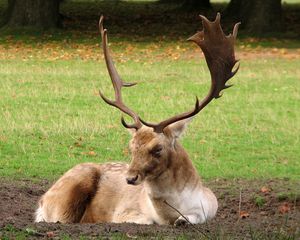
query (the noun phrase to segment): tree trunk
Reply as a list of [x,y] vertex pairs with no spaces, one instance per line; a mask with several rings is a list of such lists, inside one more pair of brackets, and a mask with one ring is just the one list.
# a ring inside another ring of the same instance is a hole
[[58,27],[60,23],[59,6],[60,0],[8,0],[8,17],[7,22],[9,27],[22,27],[26,26],[40,28],[45,29],[53,27]]
[[279,32],[283,30],[283,20],[282,11],[281,0],[231,0],[231,1],[226,10],[226,15],[231,16],[234,20],[241,21],[242,23],[241,27],[254,34],[261,35],[272,32]]
[[191,11],[195,11],[203,9],[206,9],[211,7],[210,2],[210,0],[184,0],[183,4],[183,8]]

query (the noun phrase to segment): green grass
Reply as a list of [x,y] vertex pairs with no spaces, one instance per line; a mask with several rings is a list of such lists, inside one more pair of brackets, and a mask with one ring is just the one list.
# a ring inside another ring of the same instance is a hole
[[253,196],[253,203],[259,208],[263,207],[266,202],[265,198],[256,194]]
[[[0,31],[0,176],[20,178],[24,177],[55,178],[74,165],[83,162],[130,161],[127,148],[130,136],[120,123],[120,112],[106,105],[98,96],[98,89],[102,89],[106,95],[112,96],[112,89],[99,46],[99,39],[94,18],[99,12],[85,3],[77,1],[73,3],[66,1],[63,6],[63,11],[73,16],[88,16],[92,18],[81,22],[73,21],[62,31],[50,31],[42,33],[27,33]],[[191,124],[182,142],[203,178],[285,178],[298,179],[300,170],[299,124],[300,120],[300,80],[299,59],[260,57],[242,59],[240,71],[232,81],[236,86],[227,90],[221,99],[213,101]],[[155,17],[154,10],[164,11],[166,5],[158,8],[148,5],[125,5],[133,8],[126,8],[120,3],[123,10],[107,21],[111,46],[120,72],[125,80],[140,83],[135,87],[124,92],[125,101],[145,119],[151,121],[157,121],[191,108],[194,104],[195,96],[204,97],[208,90],[210,78],[203,59],[193,53],[195,48],[182,40],[195,31],[189,21],[179,21],[176,14],[169,11],[171,22],[178,23],[170,26],[154,21],[149,25],[146,18]],[[245,39],[239,42],[239,48],[258,52],[275,47],[291,48],[291,52],[298,51],[300,44],[298,40]],[[137,9],[144,9],[146,22],[131,19],[132,26],[122,16],[135,16]],[[111,16],[112,7],[109,3],[106,10]],[[5,1],[0,0],[0,12]]]
[[[67,61],[3,60],[0,63],[0,110],[0,176],[55,178],[77,163],[91,161],[99,162],[114,161],[130,161],[126,148],[130,136],[120,123],[120,113],[102,102],[97,95],[97,89],[102,89],[106,95],[111,96],[112,91],[103,61],[89,61],[71,60]],[[300,95],[299,68],[300,60],[269,59],[243,60],[240,71],[232,81],[236,85],[225,92],[222,98],[213,102],[190,124],[189,129],[182,141],[201,175],[206,178],[230,178],[234,177],[249,178],[298,178],[300,169],[299,161],[300,151],[299,145]],[[125,80],[139,82],[138,86],[125,92],[125,101],[145,119],[152,121],[157,121],[192,107],[195,95],[204,96],[209,88],[209,76],[203,61],[190,60],[168,61],[162,60],[151,65],[146,65],[129,61],[117,66]],[[92,150],[97,155],[89,154]]]

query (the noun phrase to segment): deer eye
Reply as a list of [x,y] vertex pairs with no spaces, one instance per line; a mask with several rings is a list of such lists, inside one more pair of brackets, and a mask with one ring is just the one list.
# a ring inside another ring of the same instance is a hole
[[162,149],[163,149],[161,145],[156,145],[155,147],[150,150],[150,154],[154,157],[157,158],[161,157],[161,153]]

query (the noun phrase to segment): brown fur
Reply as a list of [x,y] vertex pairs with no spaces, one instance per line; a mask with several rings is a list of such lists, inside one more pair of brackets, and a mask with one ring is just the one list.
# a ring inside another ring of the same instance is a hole
[[[174,137],[171,127],[166,129],[164,134],[155,133],[151,128],[143,127],[133,134],[133,138],[130,142],[130,148],[132,155],[132,160],[130,165],[119,163],[111,163],[103,164],[89,163],[79,164],[64,174],[42,197],[39,203],[36,219],[38,221],[71,223],[76,222],[86,223],[105,222],[132,222],[148,224],[154,223],[165,224],[172,224],[181,216],[163,202],[165,201],[184,211],[190,212],[189,206],[182,206],[181,199],[187,198],[185,192],[204,191],[200,179],[187,154]],[[130,185],[126,183],[126,178],[133,178],[138,175],[137,181]],[[192,201],[190,209],[194,203]]]

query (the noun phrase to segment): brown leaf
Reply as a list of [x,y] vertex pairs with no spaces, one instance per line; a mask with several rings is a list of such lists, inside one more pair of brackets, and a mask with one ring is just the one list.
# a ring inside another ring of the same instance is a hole
[[240,214],[240,218],[246,218],[250,216],[250,214],[249,213],[245,211],[241,211]]
[[53,238],[55,235],[53,231],[49,231],[51,232],[47,232],[46,235],[47,238]]
[[260,191],[263,193],[267,193],[271,192],[271,188],[267,187],[268,186],[263,186]]
[[91,156],[96,156],[97,155],[96,152],[92,151],[88,151],[90,152],[83,152],[80,154]]
[[3,135],[0,135],[0,141],[4,142],[7,141],[7,137]]
[[160,98],[163,100],[170,100],[170,96],[161,96]]
[[279,212],[282,214],[286,214],[284,213],[290,212],[291,208],[288,202],[283,202],[279,207]]
[[268,214],[268,212],[266,211],[262,211],[261,210],[260,215],[265,216],[269,215]]
[[74,145],[76,147],[81,147],[83,145],[79,142],[75,142]]
[[94,96],[99,96],[99,91],[98,90],[94,90],[93,93]]
[[89,151],[87,154],[91,156],[95,156],[97,154],[93,151]]

